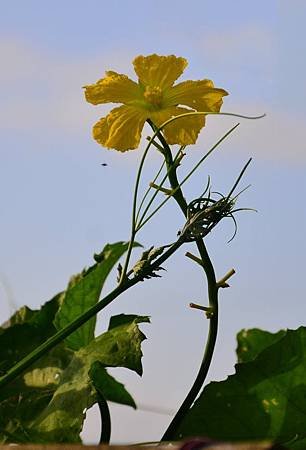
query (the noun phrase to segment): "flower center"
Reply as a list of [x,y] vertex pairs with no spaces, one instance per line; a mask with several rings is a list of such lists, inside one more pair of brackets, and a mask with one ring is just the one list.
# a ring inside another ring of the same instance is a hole
[[159,87],[146,86],[144,93],[144,97],[147,102],[154,106],[160,107],[162,102],[162,97],[163,97],[161,88]]

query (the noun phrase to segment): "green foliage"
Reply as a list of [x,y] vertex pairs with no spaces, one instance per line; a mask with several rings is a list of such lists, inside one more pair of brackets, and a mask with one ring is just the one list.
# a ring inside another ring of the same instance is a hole
[[[236,365],[236,373],[230,376],[224,381],[211,383],[205,387],[202,393],[183,421],[175,437],[179,439],[197,435],[204,435],[222,440],[234,440],[270,439],[284,444],[291,449],[302,449],[306,441],[306,389],[305,385],[306,373],[306,328],[302,327],[296,330],[283,331],[273,334],[258,330],[243,331],[239,336],[238,356],[245,361]],[[243,346],[246,350],[242,351]]]
[[238,362],[247,362],[255,359],[260,352],[280,339],[286,334],[286,330],[281,330],[277,333],[273,333],[266,331],[258,329],[251,329],[247,330],[243,329],[238,333],[237,338],[237,354]]
[[[118,242],[114,244],[107,244],[100,254],[95,255],[96,264],[76,275],[72,277],[65,292],[62,294],[60,307],[55,316],[54,325],[58,331],[70,323],[93,305],[98,302],[104,283],[111,270],[128,248],[128,243],[122,242]],[[77,350],[86,345],[94,338],[94,333],[96,321],[96,315],[65,339],[66,345],[72,349]],[[140,245],[134,242],[134,247]]]
[[[45,408],[58,384],[56,374],[60,374],[70,362],[72,355],[71,351],[60,344],[45,355],[22,375],[17,378],[6,387],[0,390],[0,442],[28,442],[28,435],[26,429],[29,422]],[[1,327],[0,342],[0,352],[1,368],[4,372],[56,332],[53,322],[54,317],[59,305],[59,294],[36,311],[23,307],[13,315],[11,319]]]
[[92,341],[85,347],[75,352],[69,365],[61,374],[59,384],[47,406],[30,425],[28,429],[32,442],[77,442],[84,421],[86,410],[96,402],[96,391],[89,375],[94,376],[94,383],[98,384],[100,378],[99,387],[106,389],[102,392],[105,399],[118,399],[118,391],[122,393],[122,385],[117,386],[114,378],[110,383],[110,378],[106,371],[97,370],[95,363],[100,362],[99,366],[126,367],[138,373],[142,373],[141,359],[142,355],[140,344],[145,337],[139,329],[137,323],[148,320],[148,318],[136,318],[125,324],[112,329],[101,335]]
[[[52,323],[59,306],[60,294],[59,294],[44,304],[40,310],[34,311],[27,307],[23,307],[14,314],[11,319],[2,325],[0,329],[0,367],[1,373],[4,373],[25,356],[46,340],[57,331]],[[0,401],[12,387],[11,383],[6,389],[0,392]]]
[[[150,321],[147,317],[128,316],[125,321],[120,315],[116,322],[116,317],[111,321],[118,324],[95,339],[87,346],[75,352],[69,349],[62,344],[56,347],[41,359],[11,385],[10,389],[3,390],[0,406],[0,443],[15,442],[78,442],[86,411],[97,401],[95,387],[102,393],[105,399],[115,402],[135,407],[135,402],[123,386],[107,373],[105,366],[129,368],[141,375],[142,371],[141,359],[142,355],[140,344],[145,337],[138,327],[137,323]],[[19,342],[24,339],[23,331],[18,324],[13,326],[20,328]]]
[[106,400],[124,405],[130,406],[136,409],[136,405],[133,399],[129,393],[128,393],[123,384],[115,380],[112,376],[108,374],[102,363],[99,361],[95,361],[92,365],[89,371],[89,375],[94,386],[97,392],[101,393]]
[[[133,315],[120,315],[111,319],[109,330],[95,338],[91,326],[77,335],[72,342],[77,349],[73,350],[64,341],[57,345],[8,385],[0,389],[0,443],[19,443],[80,442],[79,436],[87,410],[97,401],[97,390],[107,400],[134,407],[135,402],[123,386],[107,373],[106,367],[126,367],[142,375],[141,353],[141,342],[146,338],[137,325],[143,322],[149,322],[148,317],[140,317]],[[101,254],[95,256],[97,263],[89,269],[73,278],[66,291],[58,294],[36,311],[24,306],[12,316],[0,329],[0,369],[3,374],[29,353],[56,333],[55,323],[63,325],[83,313],[97,300],[105,280],[111,269],[116,263],[128,246],[124,243],[107,244]],[[75,309],[72,303],[73,299],[76,303]]]

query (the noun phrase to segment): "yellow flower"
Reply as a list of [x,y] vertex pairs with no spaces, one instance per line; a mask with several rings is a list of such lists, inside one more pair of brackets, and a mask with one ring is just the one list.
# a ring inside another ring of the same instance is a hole
[[[226,91],[215,87],[212,81],[206,79],[195,81],[188,80],[175,85],[174,84],[178,77],[182,74],[188,63],[186,59],[172,55],[168,56],[161,56],[155,54],[147,56],[138,56],[133,60],[134,69],[138,77],[138,83],[134,82],[125,75],[110,71],[106,71],[106,76],[94,84],[85,86],[85,96],[87,101],[95,105],[106,103],[123,103],[123,105],[115,108],[105,117],[101,118],[93,127],[93,138],[104,147],[116,149],[123,152],[130,149],[136,149],[139,145],[142,130],[146,120],[150,119],[155,125],[159,126],[172,117],[193,111],[214,112],[219,112],[222,104],[222,97],[228,95]],[[201,129],[205,124],[205,116],[189,116],[174,121],[164,128],[163,133],[169,144],[189,145],[195,143]],[[188,106],[185,109],[179,105]]]

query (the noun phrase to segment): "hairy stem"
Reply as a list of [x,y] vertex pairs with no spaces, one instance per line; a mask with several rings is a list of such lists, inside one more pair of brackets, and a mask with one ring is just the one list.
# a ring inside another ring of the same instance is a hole
[[[208,338],[206,344],[202,361],[196,378],[188,394],[168,427],[161,440],[166,441],[172,440],[180,424],[196,398],[202,387],[205,380],[212,360],[217,336],[218,324],[218,290],[215,273],[213,266],[204,243],[202,239],[197,239],[196,244],[201,257],[203,268],[207,277],[209,305],[212,309],[212,314],[210,318]],[[176,169],[177,168],[173,160],[171,150],[161,132],[156,133],[164,149],[164,155],[168,171],[168,175],[171,186],[174,191],[173,196],[185,216],[187,215],[187,203],[184,197],[177,178]],[[156,126],[151,122],[149,122],[154,132],[156,132]]]

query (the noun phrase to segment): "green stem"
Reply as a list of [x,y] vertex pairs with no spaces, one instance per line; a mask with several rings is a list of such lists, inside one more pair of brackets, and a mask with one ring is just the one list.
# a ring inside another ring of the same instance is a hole
[[[193,174],[209,155],[228,137],[240,124],[238,123],[234,126],[223,135],[210,149],[200,160],[195,166],[186,176],[182,181],[180,184],[179,184],[174,188],[171,196],[169,196],[158,205],[155,210],[153,210],[151,214],[144,220],[142,219],[141,223],[138,224],[136,228],[136,232],[137,232],[152,218],[165,203],[169,201],[169,200],[181,187]],[[158,129],[157,133],[161,129]]]
[[[141,201],[136,215],[135,221],[137,224],[139,216],[142,208],[146,199],[150,192],[152,188],[150,185],[149,187],[145,193]],[[152,183],[155,183],[157,180],[160,174],[161,173],[165,163],[165,161],[163,161],[162,166],[161,164],[160,168],[154,178]]]
[[111,420],[109,408],[107,402],[104,397],[100,392],[97,392],[98,402],[99,409],[101,418],[101,431],[99,445],[105,444],[109,444],[111,435]]
[[137,209],[137,198],[140,181],[141,176],[145,160],[147,156],[149,150],[152,144],[154,144],[154,140],[157,135],[157,130],[150,138],[141,160],[138,170],[135,184],[133,200],[132,215],[132,220],[131,233],[125,261],[121,274],[119,282],[120,286],[125,280],[131,255],[136,234],[138,230],[136,227],[136,218],[138,214],[136,211]]
[[[116,298],[125,291],[139,282],[143,280],[143,276],[140,272],[140,274],[131,279],[126,279],[105,297],[65,327],[52,336],[35,350],[25,357],[15,365],[4,375],[0,379],[0,388],[3,387],[13,380],[42,356],[58,344],[112,302]],[[173,244],[157,259],[151,265],[149,269],[153,271],[166,261],[184,242],[184,239],[181,237]]]
[[182,114],[171,118],[164,122],[158,129],[160,131],[169,124],[181,118],[195,116],[217,115],[226,116],[236,117],[245,119],[254,120],[260,119],[266,116],[266,114],[264,114],[257,116],[248,116],[235,113],[220,112],[204,111],[193,111],[191,112]]
[[131,233],[128,247],[124,265],[120,276],[119,285],[121,285],[125,280],[132,251],[136,233],[136,220],[137,198],[138,192],[141,175],[145,160],[151,145],[153,141],[153,138],[151,138],[149,143],[146,148],[141,160],[137,173],[133,197],[132,216]]
[[179,205],[184,214],[186,215],[187,207],[187,203],[184,197],[181,189],[177,189],[176,189],[179,186],[179,183],[177,177],[175,163],[173,160],[171,151],[163,135],[153,123],[149,118],[148,123],[152,128],[153,132],[157,132],[157,136],[162,144],[164,149],[164,155],[167,167],[167,171],[168,177],[171,187],[175,190],[172,195],[173,197]]
[[[146,206],[145,210],[143,212],[141,218],[137,221],[136,228],[136,233],[147,221],[146,219],[144,222],[145,217],[156,197],[159,191],[157,188]],[[159,185],[159,188],[162,188],[165,182],[168,178],[169,172],[168,174],[168,170],[162,179]],[[176,163],[178,159],[181,152],[181,147],[174,158],[174,163]],[[156,176],[153,182],[154,184],[156,180]],[[164,165],[166,161],[164,159]]]
[[202,361],[197,375],[192,386],[183,402],[161,439],[161,441],[170,441],[174,438],[179,439],[175,434],[185,416],[189,410],[199,393],[204,383],[209,370],[213,355],[217,338],[218,324],[218,289],[216,283],[215,273],[205,246],[202,240],[196,242],[202,259],[206,256],[205,266],[204,268],[208,282],[208,286],[209,306],[213,309],[213,314],[210,318],[208,336]]
[[[198,239],[196,242],[202,261],[208,284],[208,291],[209,305],[212,309],[213,313],[210,319],[208,337],[201,365],[196,378],[188,394],[162,437],[161,441],[168,441],[172,440],[183,419],[193,403],[201,389],[206,378],[212,359],[216,342],[218,326],[218,289],[214,269],[204,243],[202,239]],[[158,130],[157,135],[165,150],[164,154],[169,174],[169,179],[171,186],[174,191],[173,196],[186,218],[187,212],[187,203],[182,192],[177,178],[176,169],[173,160],[171,150],[161,132]],[[156,131],[155,125],[151,122],[150,124],[153,130]]]

